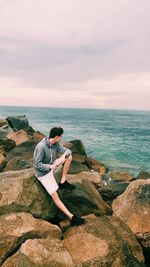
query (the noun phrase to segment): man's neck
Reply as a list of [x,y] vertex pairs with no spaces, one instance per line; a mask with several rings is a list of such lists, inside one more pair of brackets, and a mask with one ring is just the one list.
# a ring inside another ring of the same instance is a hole
[[55,140],[55,138],[49,138],[49,143],[52,145],[56,143]]

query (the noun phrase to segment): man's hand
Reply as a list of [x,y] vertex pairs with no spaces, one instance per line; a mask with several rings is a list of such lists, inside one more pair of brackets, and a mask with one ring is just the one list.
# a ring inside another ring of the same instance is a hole
[[51,170],[54,170],[52,171],[56,170],[59,165],[56,163],[51,164],[49,165]]

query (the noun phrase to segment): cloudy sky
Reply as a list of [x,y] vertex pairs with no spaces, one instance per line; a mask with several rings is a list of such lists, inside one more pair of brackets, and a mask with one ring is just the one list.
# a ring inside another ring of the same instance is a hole
[[55,107],[96,108],[150,110],[150,0],[64,0],[0,0],[0,105],[42,106]]

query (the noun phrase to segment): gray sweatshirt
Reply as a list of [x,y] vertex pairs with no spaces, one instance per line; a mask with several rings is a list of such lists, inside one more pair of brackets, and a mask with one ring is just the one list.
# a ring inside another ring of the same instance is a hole
[[35,172],[36,177],[40,177],[45,175],[50,171],[50,167],[49,165],[53,163],[57,157],[58,153],[67,155],[67,156],[71,155],[71,151],[68,149],[64,147],[59,143],[56,143],[52,145],[49,143],[49,139],[50,138],[46,137],[39,142],[35,148],[34,153],[33,160],[33,164]]

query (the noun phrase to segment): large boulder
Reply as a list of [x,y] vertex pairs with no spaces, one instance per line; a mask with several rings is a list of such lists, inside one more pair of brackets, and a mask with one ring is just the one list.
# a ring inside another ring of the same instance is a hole
[[36,217],[46,219],[51,219],[55,217],[57,213],[57,210],[53,202],[48,194],[43,187],[39,181],[35,178],[33,168],[19,171],[14,171],[4,172],[0,174],[0,215],[12,212],[29,212]]
[[[76,185],[76,189],[72,191],[62,190],[61,191],[61,197],[65,205],[74,213],[80,216],[85,215],[92,213],[99,215],[107,214],[111,214],[113,212],[112,211],[109,205],[104,201],[102,199],[100,195],[96,189],[92,181],[92,172],[91,175],[91,181],[89,178],[85,172],[82,173],[77,175],[68,175],[68,181]],[[61,220],[65,216],[61,213],[58,213],[58,219],[60,215]]]
[[[29,212],[36,217],[49,220],[57,218],[58,211],[51,198],[39,181],[35,178],[34,174],[33,169],[27,169],[25,170],[4,172],[0,174],[0,190],[1,194],[0,201],[0,214],[3,214],[11,212],[20,212],[22,211]],[[110,209],[108,205],[102,200],[98,192],[91,183],[85,182],[81,184],[77,184],[77,188],[71,192],[67,190],[59,190],[62,199],[65,203],[68,208],[73,212],[83,215],[91,213],[109,213]],[[57,175],[56,179],[59,179],[59,175]]]
[[15,132],[10,132],[7,136],[8,139],[11,139],[15,141],[16,145],[16,146],[21,144],[25,142],[30,142],[32,140],[30,136],[28,136],[28,134],[23,130],[19,130]]
[[4,170],[4,171],[19,170],[30,168],[34,167],[33,166],[33,155],[34,149],[36,145],[36,143],[32,142],[25,142],[17,146],[13,149],[7,153],[6,160],[7,160],[7,164]]
[[137,180],[130,183],[125,192],[116,199],[113,202],[113,206],[112,204],[113,210],[115,215],[122,219],[122,220],[128,224],[132,231],[137,237],[141,244],[145,253],[146,261],[149,261],[150,257],[148,256],[150,251],[150,179],[146,179],[148,180]]
[[146,180],[138,180],[131,182],[123,194],[118,197],[113,201],[113,206],[112,204],[113,210],[115,215],[120,218],[125,222],[126,222],[133,232],[134,233],[143,233],[150,232],[150,220],[150,179]]
[[30,239],[25,242],[20,248],[18,252],[11,257],[6,260],[2,266],[3,267],[75,267],[75,264],[74,264],[71,256],[64,245],[63,244],[59,239],[54,238],[52,239],[36,239],[32,240]]
[[106,266],[117,267],[132,267],[130,266],[139,267],[144,266],[144,259],[141,247],[140,246],[129,227],[116,217],[110,216],[101,216],[97,218],[87,218],[85,224],[78,227],[70,228],[64,233],[64,237],[63,242],[68,250],[77,266],[84,266],[88,267],[93,266],[102,267]]
[[1,235],[0,242],[0,264],[1,264],[19,248],[21,244],[25,242],[27,239],[44,238],[61,238],[61,231],[59,227],[55,225],[53,225],[43,220],[35,219],[31,214],[27,213],[11,213],[13,214],[8,214],[0,216],[0,237]]
[[21,130],[25,130],[28,134],[32,135],[35,131],[34,130],[29,124],[27,117],[25,115],[22,115],[18,116],[10,116],[5,119],[8,121],[8,122],[11,128],[15,131]]

